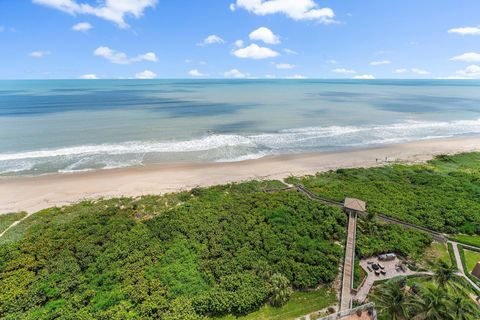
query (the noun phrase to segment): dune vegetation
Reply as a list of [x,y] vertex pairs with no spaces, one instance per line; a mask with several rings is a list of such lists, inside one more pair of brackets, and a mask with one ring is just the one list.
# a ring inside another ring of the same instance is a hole
[[382,167],[372,168],[341,169],[302,178],[289,178],[288,183],[300,183],[316,194],[323,197],[341,201],[347,196],[361,199],[367,202],[368,210],[373,213],[381,213],[438,231],[449,233],[480,234],[480,153],[467,153],[450,156],[440,156],[425,164],[411,165],[395,164]]
[[241,184],[215,187],[161,196],[150,196],[134,199],[129,198],[83,202],[72,206],[44,210],[30,217],[9,232],[0,246],[0,317],[10,319],[71,318],[75,315],[82,318],[194,319],[202,315],[246,314],[259,308],[268,301],[284,304],[290,297],[281,290],[314,288],[331,283],[337,275],[343,248],[334,242],[344,240],[346,216],[340,210],[317,203],[294,191],[265,192],[265,190],[279,187],[279,182],[251,182]]

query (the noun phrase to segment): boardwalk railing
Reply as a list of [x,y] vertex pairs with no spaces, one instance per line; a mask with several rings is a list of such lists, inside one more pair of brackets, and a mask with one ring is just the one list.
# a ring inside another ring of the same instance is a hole
[[367,311],[371,312],[370,316],[372,320],[376,320],[377,316],[376,312],[375,305],[374,303],[368,303],[352,309],[347,310],[332,314],[323,318],[317,319],[320,320],[335,320],[352,315],[353,315],[360,311],[360,312]]
[[353,213],[349,213],[349,218],[347,224],[347,234],[345,248],[345,253],[344,258],[341,291],[340,296],[339,307],[339,311],[351,309],[352,305],[352,300],[351,293],[354,275],[355,256],[356,226],[356,222],[357,214],[352,212]]
[[309,198],[325,203],[336,206],[343,207],[343,203],[339,202],[329,199],[320,197],[313,193],[302,185],[297,185],[297,190],[306,194]]
[[421,231],[427,233],[428,233],[436,240],[442,242],[446,242],[448,241],[447,237],[443,234],[439,232],[431,230],[427,228],[409,223],[392,217],[387,216],[383,214],[376,214],[379,219],[384,221],[388,223],[392,223],[400,225]]

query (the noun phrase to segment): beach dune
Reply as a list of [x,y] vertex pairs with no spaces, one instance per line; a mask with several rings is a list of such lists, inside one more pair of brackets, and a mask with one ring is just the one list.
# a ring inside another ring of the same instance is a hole
[[83,200],[104,197],[137,196],[149,194],[159,194],[189,189],[198,186],[208,186],[255,179],[280,179],[292,175],[299,176],[339,168],[376,166],[395,161],[408,162],[420,162],[428,160],[439,154],[450,154],[462,152],[480,151],[480,136],[460,138],[438,139],[386,146],[375,148],[344,151],[292,155],[270,156],[259,159],[239,162],[221,163],[191,163],[147,165],[148,166],[65,174],[54,174],[32,177],[5,177],[0,179],[0,213],[26,211],[30,213],[50,207],[70,204]]

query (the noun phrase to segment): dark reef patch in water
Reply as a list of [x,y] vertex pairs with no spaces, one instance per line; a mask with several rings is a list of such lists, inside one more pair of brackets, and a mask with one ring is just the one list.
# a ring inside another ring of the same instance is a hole
[[104,90],[86,91],[81,94],[66,88],[65,91],[70,90],[71,94],[48,94],[36,95],[14,94],[0,98],[0,116],[27,116],[75,111],[96,111],[124,109],[130,110],[139,107],[154,112],[164,112],[167,117],[175,118],[193,116],[205,116],[229,114],[234,113],[242,109],[254,107],[255,105],[236,104],[228,103],[213,103],[178,99],[167,97],[158,97],[159,90]]

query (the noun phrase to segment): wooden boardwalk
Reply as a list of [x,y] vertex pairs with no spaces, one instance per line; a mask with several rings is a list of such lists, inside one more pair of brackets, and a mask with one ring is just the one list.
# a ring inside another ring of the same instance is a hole
[[340,311],[351,309],[352,305],[352,296],[351,292],[353,284],[354,265],[355,257],[356,226],[357,213],[349,213],[347,236],[346,244],[345,249],[345,254],[343,270],[342,285],[340,297]]

